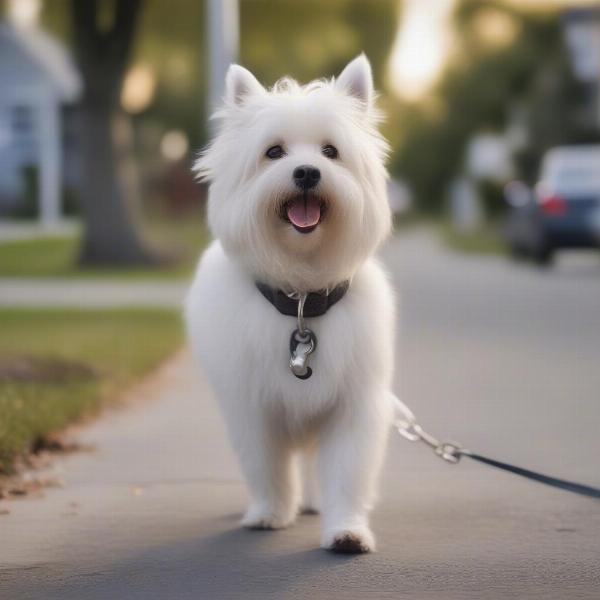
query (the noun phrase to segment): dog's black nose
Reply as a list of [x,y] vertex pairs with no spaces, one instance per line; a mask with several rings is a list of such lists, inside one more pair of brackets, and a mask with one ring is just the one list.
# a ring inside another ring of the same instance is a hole
[[303,190],[307,190],[311,189],[317,185],[321,177],[319,169],[310,165],[303,165],[296,168],[293,173],[293,178],[296,186]]

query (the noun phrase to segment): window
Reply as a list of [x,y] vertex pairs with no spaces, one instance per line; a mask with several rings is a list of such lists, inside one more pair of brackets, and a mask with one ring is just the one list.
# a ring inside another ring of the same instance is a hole
[[32,131],[33,127],[32,118],[32,111],[29,106],[21,105],[17,105],[12,108],[11,113],[11,131],[17,136],[29,135]]

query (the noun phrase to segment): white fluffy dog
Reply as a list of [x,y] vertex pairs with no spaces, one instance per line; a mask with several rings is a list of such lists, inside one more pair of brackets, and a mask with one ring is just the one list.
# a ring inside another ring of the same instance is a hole
[[351,62],[336,80],[312,82],[304,87],[285,77],[268,92],[247,69],[232,64],[227,75],[225,106],[215,114],[220,130],[195,165],[198,175],[211,182],[207,216],[215,240],[202,257],[187,302],[186,313],[190,340],[218,397],[232,442],[249,488],[251,502],[241,523],[248,528],[277,529],[292,524],[299,510],[323,513],[322,546],[338,552],[368,552],[375,547],[367,516],[373,504],[393,410],[389,392],[393,367],[394,301],[386,276],[372,255],[391,229],[384,163],[387,147],[378,130],[370,63],[363,54]]

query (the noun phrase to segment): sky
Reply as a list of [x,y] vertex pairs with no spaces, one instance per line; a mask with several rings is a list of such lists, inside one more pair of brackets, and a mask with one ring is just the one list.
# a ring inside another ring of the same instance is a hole
[[390,83],[394,92],[409,100],[414,100],[424,94],[436,78],[444,62],[444,57],[449,47],[450,41],[449,19],[455,0],[403,0],[399,26],[390,57],[389,69]]
[[41,5],[41,0],[8,0],[8,15],[12,22],[21,25],[29,25],[37,22],[40,13]]

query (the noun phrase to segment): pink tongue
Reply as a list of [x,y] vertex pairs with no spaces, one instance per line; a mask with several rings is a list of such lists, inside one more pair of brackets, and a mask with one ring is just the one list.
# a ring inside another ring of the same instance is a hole
[[320,200],[313,196],[307,196],[306,199],[303,197],[298,197],[287,204],[287,215],[290,221],[296,226],[302,228],[312,227],[318,224],[321,214]]

